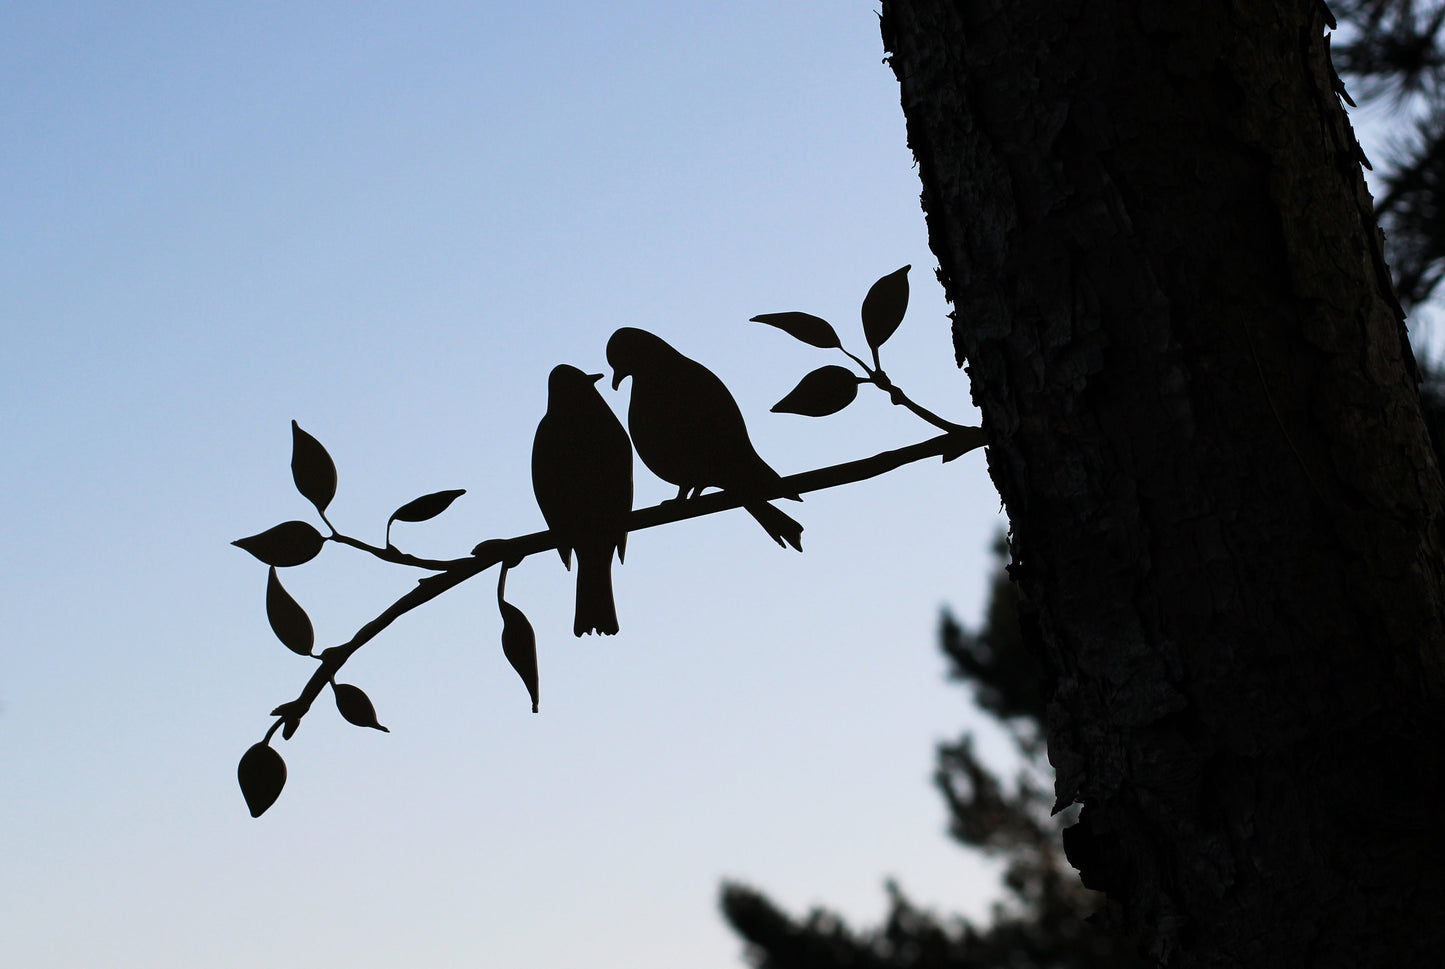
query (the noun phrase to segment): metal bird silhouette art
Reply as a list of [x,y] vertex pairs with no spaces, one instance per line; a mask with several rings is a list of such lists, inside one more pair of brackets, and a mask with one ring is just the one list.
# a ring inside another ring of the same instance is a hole
[[[679,487],[678,499],[696,495],[712,485],[749,500],[743,505],[776,542],[800,550],[803,526],[764,499],[776,495],[780,476],[757,453],[750,440],[743,416],[730,391],[711,370],[683,355],[657,336],[639,328],[625,327],[614,332],[607,345],[606,357],[613,371],[612,385],[615,390],[626,376],[633,377],[628,422],[638,457],[659,477]],[[802,500],[797,494],[782,496]]]
[[535,497],[550,530],[558,540],[558,553],[569,570],[574,549],[577,557],[577,575],[574,634],[579,637],[588,632],[610,635],[619,632],[611,579],[612,552],[622,561],[625,551],[628,518],[632,504],[632,447],[625,429],[594,386],[603,374],[588,374],[564,363],[551,370],[548,386],[548,408],[537,429],[532,452],[532,478]]

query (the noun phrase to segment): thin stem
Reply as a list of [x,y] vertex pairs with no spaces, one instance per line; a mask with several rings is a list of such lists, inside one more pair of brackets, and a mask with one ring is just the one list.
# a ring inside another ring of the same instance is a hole
[[963,429],[963,425],[958,425],[935,414],[915,402],[889,380],[881,369],[870,373],[871,382],[889,394],[890,398],[894,404],[904,406],[922,419],[947,432],[952,432]]
[[939,416],[919,405],[906,395],[902,389],[893,384],[878,364],[878,352],[876,347],[873,352],[875,366],[871,367],[863,360],[841,346],[840,350],[863,369],[869,382],[888,393],[893,404],[906,407],[917,416],[940,429],[950,433],[966,429],[964,425],[958,425]]
[[385,548],[376,547],[357,539],[333,531],[330,540],[367,552],[378,558],[391,563],[436,571],[444,571],[452,567],[456,560],[438,560],[419,557],[404,553],[389,543]]
[[838,348],[847,356],[859,365],[871,377],[874,368],[870,368],[866,362],[841,346]]

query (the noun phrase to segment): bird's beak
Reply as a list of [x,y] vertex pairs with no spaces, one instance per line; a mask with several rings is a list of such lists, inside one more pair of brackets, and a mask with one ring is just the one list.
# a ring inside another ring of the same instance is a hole
[[625,375],[620,370],[614,370],[614,375],[610,385],[614,391],[618,389],[621,381]]
[[586,375],[589,381],[595,384],[598,381],[604,378],[605,374],[601,373],[591,374]]

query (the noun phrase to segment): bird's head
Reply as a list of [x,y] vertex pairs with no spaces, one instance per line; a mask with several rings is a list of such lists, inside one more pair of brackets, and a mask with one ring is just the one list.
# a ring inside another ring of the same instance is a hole
[[604,374],[587,374],[575,367],[565,364],[560,364],[553,368],[549,376],[548,389],[549,399],[559,399],[574,398],[591,389],[596,382],[602,378]]
[[612,388],[617,389],[622,379],[629,376],[635,376],[637,365],[671,349],[662,339],[647,331],[633,327],[622,327],[613,333],[607,344],[606,355],[608,363],[613,369]]

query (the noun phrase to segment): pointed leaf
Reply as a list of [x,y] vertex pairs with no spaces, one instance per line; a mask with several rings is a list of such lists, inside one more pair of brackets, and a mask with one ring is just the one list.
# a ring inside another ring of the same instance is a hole
[[337,478],[335,465],[325,448],[292,420],[293,446],[291,465],[294,482],[299,492],[316,506],[319,512],[323,513],[336,493]]
[[856,398],[859,379],[851,370],[841,366],[830,365],[815,370],[806,375],[792,391],[770,409],[775,413],[791,413],[815,417],[826,416],[840,411]]
[[312,624],[304,610],[280,584],[274,565],[269,571],[266,595],[266,610],[269,623],[280,641],[295,653],[309,656],[314,643],[314,632]]
[[388,524],[395,521],[420,522],[436,517],[446,510],[454,500],[465,494],[465,489],[458,489],[435,492],[418,498],[400,507],[391,515]]
[[877,351],[893,334],[901,323],[908,305],[909,289],[907,274],[911,267],[906,265],[900,269],[882,277],[874,283],[866,295],[861,308],[862,323],[866,339],[877,361]]
[[354,725],[373,728],[386,732],[390,730],[378,723],[374,707],[368,696],[358,687],[342,683],[333,683],[333,690],[337,707],[343,718]]
[[832,326],[826,321],[810,314],[798,312],[755,315],[750,321],[764,323],[781,329],[801,341],[820,348],[839,348],[841,344],[840,340]]
[[499,605],[503,621],[501,638],[504,654],[523,681],[531,698],[533,713],[538,711],[538,669],[534,628],[519,608],[500,600]]
[[311,560],[318,554],[326,539],[311,525],[300,521],[288,521],[258,534],[234,541],[232,544],[248,552],[266,564],[277,567],[287,567],[299,565]]
[[238,765],[238,780],[252,818],[258,817],[274,803],[283,789],[287,772],[283,758],[265,742],[258,742],[245,752]]

